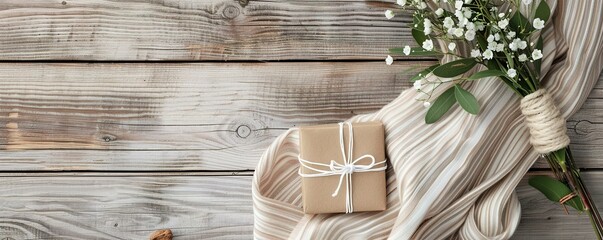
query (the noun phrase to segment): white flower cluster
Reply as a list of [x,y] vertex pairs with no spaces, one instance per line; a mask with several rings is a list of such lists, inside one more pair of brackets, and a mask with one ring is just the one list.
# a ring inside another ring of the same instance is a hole
[[[432,51],[441,52],[434,47],[434,41],[438,39],[447,43],[447,48],[441,54],[450,54],[464,59],[469,56],[461,56],[455,51],[459,46],[472,47],[469,54],[471,58],[485,65],[489,61],[497,61],[507,66],[501,66],[501,70],[505,73],[508,78],[518,82],[520,77],[526,77],[527,64],[542,58],[542,50],[534,47],[535,42],[530,41],[532,32],[544,29],[545,21],[537,17],[530,23],[524,23],[518,26],[514,21],[512,15],[516,13],[511,9],[507,11],[500,11],[498,7],[492,5],[490,1],[482,0],[397,0],[396,3],[404,8],[411,7],[415,10],[413,17],[414,21],[413,28],[423,33],[424,37],[416,37],[418,43],[423,50],[414,49],[407,45],[402,50],[403,55],[411,55],[415,52],[422,51]],[[419,76],[421,79],[414,82],[414,87],[417,91],[426,95],[417,99],[424,102],[425,107],[430,107],[429,96],[431,91],[441,84],[448,81],[455,81],[449,79],[445,81],[435,78],[428,81],[425,76]],[[389,19],[395,17],[395,13],[388,9],[384,15]],[[533,0],[521,0],[513,4],[531,4]],[[427,9],[427,2],[434,2],[433,6],[438,6],[435,10]],[[386,59],[386,64],[391,65],[394,60],[389,54]]]

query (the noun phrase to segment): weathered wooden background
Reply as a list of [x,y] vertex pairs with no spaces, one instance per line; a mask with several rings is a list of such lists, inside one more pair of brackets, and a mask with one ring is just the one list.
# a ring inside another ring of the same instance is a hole
[[[388,49],[411,42],[406,16],[387,21],[382,14],[392,3],[380,1],[350,0],[335,1],[321,0],[271,1],[197,0],[1,0],[0,5],[0,184],[0,239],[145,239],[155,229],[171,228],[178,239],[251,239],[253,223],[250,190],[251,175],[261,152],[278,134],[295,125],[333,122],[378,109],[408,86],[407,78],[433,59],[401,59],[388,68],[383,61]],[[523,205],[523,219],[514,239],[593,239],[587,216],[565,215],[561,207],[550,202],[524,182],[517,188]],[[603,206],[603,85],[601,80],[583,107],[568,123],[575,153],[598,203]],[[538,164],[535,171],[546,166]]]

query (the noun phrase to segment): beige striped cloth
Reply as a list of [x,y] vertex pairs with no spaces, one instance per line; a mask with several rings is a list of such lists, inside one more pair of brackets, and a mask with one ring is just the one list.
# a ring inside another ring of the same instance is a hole
[[[260,159],[253,178],[254,236],[258,239],[509,239],[520,222],[521,208],[514,189],[537,158],[528,141],[529,136],[519,109],[519,97],[500,81],[495,79],[482,79],[468,88],[480,100],[481,112],[476,118],[457,107],[440,121],[429,126],[424,123],[425,108],[415,100],[417,93],[411,89],[402,92],[398,98],[374,113],[354,117],[350,121],[357,122],[379,120],[384,123],[386,131],[386,147],[390,162],[388,172],[388,209],[382,212],[306,215],[302,212],[300,178],[298,174],[298,130],[291,129],[277,138]],[[543,67],[544,85],[552,94],[565,118],[578,110],[597,81],[603,65],[603,0],[555,0],[549,2],[554,13],[543,34],[545,39]],[[533,11],[533,5],[521,11]]]

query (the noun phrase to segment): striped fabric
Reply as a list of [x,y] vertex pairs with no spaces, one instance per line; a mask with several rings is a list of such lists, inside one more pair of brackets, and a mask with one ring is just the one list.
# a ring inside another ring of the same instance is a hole
[[[402,92],[398,98],[374,113],[353,117],[352,122],[379,120],[384,123],[386,131],[386,146],[391,166],[388,170],[388,210],[381,212],[317,215],[304,215],[301,209],[301,192],[297,158],[299,138],[297,129],[291,129],[282,135],[266,150],[256,169],[252,187],[254,207],[254,236],[259,239],[509,239],[520,222],[521,208],[514,189],[537,158],[528,141],[529,135],[519,111],[519,98],[500,81],[493,79],[482,79],[467,88],[479,99],[482,108],[478,116],[472,116],[457,107],[436,124],[424,125],[425,108],[414,100],[417,93],[411,89]],[[543,34],[545,39],[543,67],[544,85],[552,93],[565,118],[579,109],[596,82],[603,65],[603,0],[559,0],[549,2],[554,14]],[[521,11],[531,11],[533,7]]]

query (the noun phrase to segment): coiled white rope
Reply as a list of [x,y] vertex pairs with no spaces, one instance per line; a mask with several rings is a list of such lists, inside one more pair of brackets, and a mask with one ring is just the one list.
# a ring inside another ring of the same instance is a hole
[[[386,159],[377,163],[374,156],[370,154],[366,154],[353,160],[353,141],[354,137],[352,124],[348,122],[339,122],[339,133],[340,147],[343,159],[342,164],[339,163],[334,160],[330,160],[330,164],[327,164],[305,160],[298,156],[298,159],[301,165],[298,174],[302,177],[321,177],[337,175],[340,176],[338,185],[332,195],[333,198],[338,195],[345,177],[346,189],[346,213],[352,213],[353,209],[352,188],[353,190],[351,175],[356,172],[372,172],[383,171],[387,168]],[[348,144],[348,152],[346,156],[344,141],[344,125],[348,126],[349,133]],[[358,164],[358,162],[367,158],[371,159],[370,164]],[[302,173],[302,166],[317,173]],[[312,165],[329,169],[325,170],[314,167]],[[384,164],[382,167],[375,168],[375,165]]]
[[563,148],[569,145],[570,140],[566,132],[566,122],[561,116],[560,112],[549,93],[545,89],[541,89],[524,97],[521,101],[520,105],[522,114],[525,116],[525,122],[530,132],[530,142],[538,153],[543,154],[549,153]]

